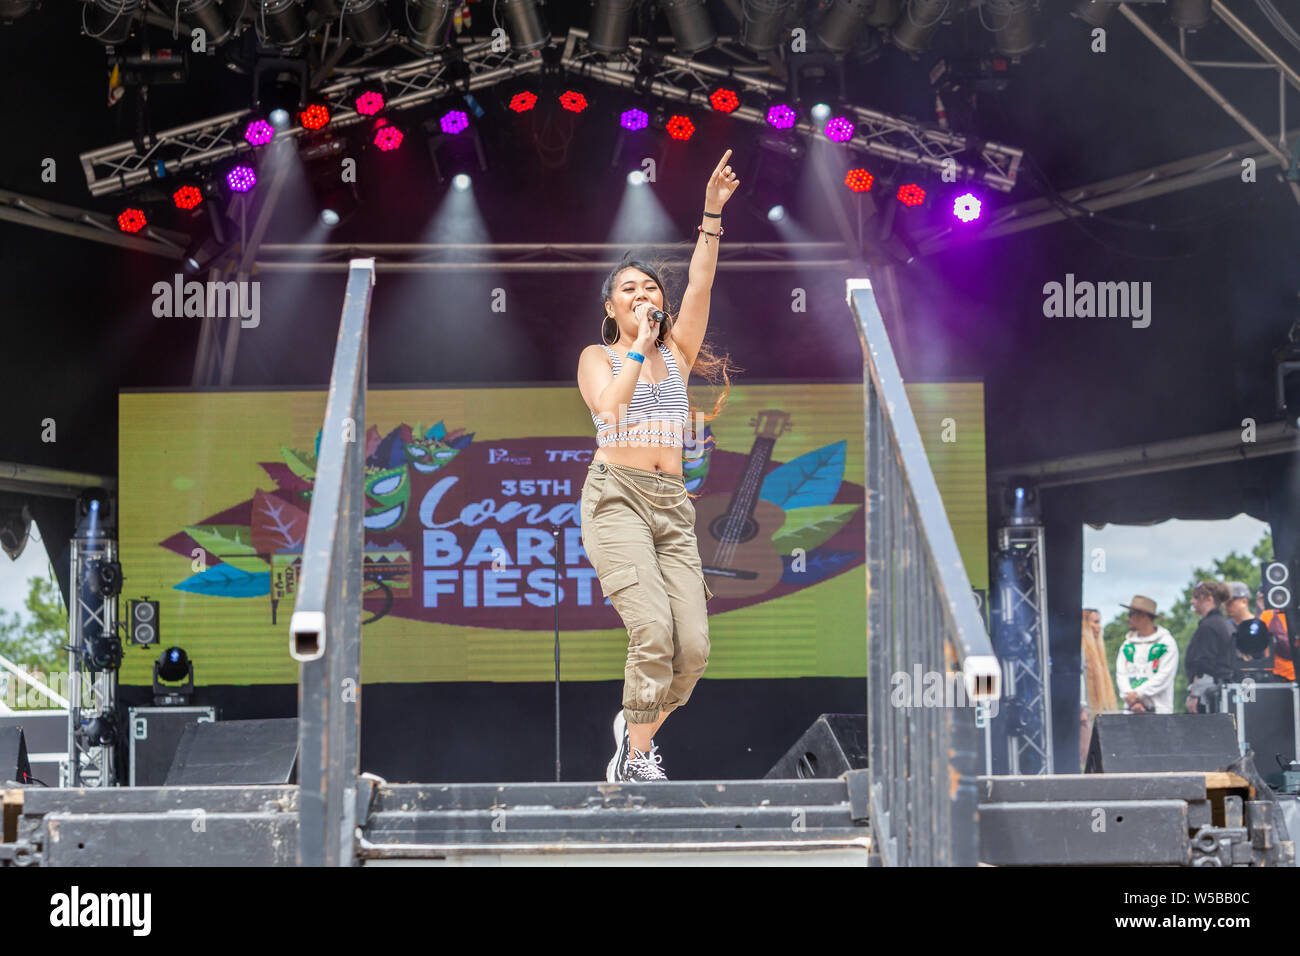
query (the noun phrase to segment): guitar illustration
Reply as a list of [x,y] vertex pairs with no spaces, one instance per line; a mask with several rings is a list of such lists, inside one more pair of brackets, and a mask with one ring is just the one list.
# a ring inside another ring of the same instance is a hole
[[704,574],[708,576],[710,590],[718,597],[741,598],[765,592],[779,581],[783,573],[782,557],[771,542],[772,535],[784,524],[785,512],[780,506],[759,499],[758,495],[777,437],[791,427],[788,414],[777,410],[763,410],[750,422],[755,428],[755,440],[739,481],[729,498],[722,494],[702,497],[696,504],[697,532]]

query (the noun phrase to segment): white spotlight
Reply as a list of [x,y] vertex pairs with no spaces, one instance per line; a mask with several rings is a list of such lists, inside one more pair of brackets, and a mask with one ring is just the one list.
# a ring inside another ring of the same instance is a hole
[[770,207],[767,213],[767,218],[774,223],[784,220],[786,213],[784,207],[778,204]]
[[340,220],[340,216],[338,212],[332,209],[323,209],[320,215],[320,219],[323,224],[329,227],[336,226]]
[[810,114],[815,123],[820,127],[825,125],[831,114],[831,107],[824,103],[817,103],[811,109]]
[[471,179],[469,175],[461,173],[454,176],[452,180],[452,186],[459,191],[465,191],[469,189],[471,184]]
[[641,170],[633,170],[627,174],[627,181],[630,185],[637,186],[644,185],[648,180],[647,175]]
[[280,131],[287,130],[290,124],[290,117],[288,112],[281,108],[276,108],[271,111],[268,117],[270,123],[276,130]]

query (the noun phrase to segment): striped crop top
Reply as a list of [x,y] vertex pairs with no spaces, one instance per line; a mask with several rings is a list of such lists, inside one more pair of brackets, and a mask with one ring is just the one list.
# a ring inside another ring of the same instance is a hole
[[[654,445],[679,446],[683,445],[682,434],[689,417],[689,405],[686,388],[671,350],[660,344],[659,349],[669,370],[669,376],[658,384],[638,380],[632,401],[623,420],[617,423],[606,424],[593,412],[592,418],[597,430],[597,445],[601,446],[622,440],[633,440]],[[618,353],[607,345],[603,346],[611,358],[614,378],[620,374],[622,361]],[[634,431],[625,430],[648,422],[658,422],[662,428],[638,428]],[[640,373],[639,363],[634,362],[636,375]]]

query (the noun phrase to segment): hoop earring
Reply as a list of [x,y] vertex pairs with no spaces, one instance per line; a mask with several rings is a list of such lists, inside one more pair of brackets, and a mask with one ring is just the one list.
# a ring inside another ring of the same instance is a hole
[[613,316],[606,314],[605,318],[602,320],[601,333],[602,342],[607,346],[613,344],[610,340],[606,333],[609,321]]

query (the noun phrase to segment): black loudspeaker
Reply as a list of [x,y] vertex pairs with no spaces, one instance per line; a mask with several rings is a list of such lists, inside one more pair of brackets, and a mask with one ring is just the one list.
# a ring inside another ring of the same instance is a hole
[[868,766],[869,746],[866,715],[842,714],[822,714],[764,777],[771,779],[835,778],[850,770],[864,769]]
[[295,783],[298,751],[298,718],[197,723],[186,727],[165,781],[166,786],[191,785],[243,785]]
[[133,600],[129,602],[130,608],[130,623],[129,638],[132,644],[139,646],[155,645],[160,643],[159,616],[160,602],[147,600]]
[[1241,756],[1234,717],[1228,713],[1206,714],[1131,714],[1103,713],[1096,717],[1085,767],[1085,773],[1138,773],[1172,771],[1223,771]]
[[22,785],[29,785],[33,783],[23,730],[19,727],[0,728],[0,784],[15,782]]
[[1261,564],[1261,580],[1265,595],[1265,606],[1270,609],[1286,611],[1294,609],[1295,588],[1288,565],[1279,561],[1272,561]]

